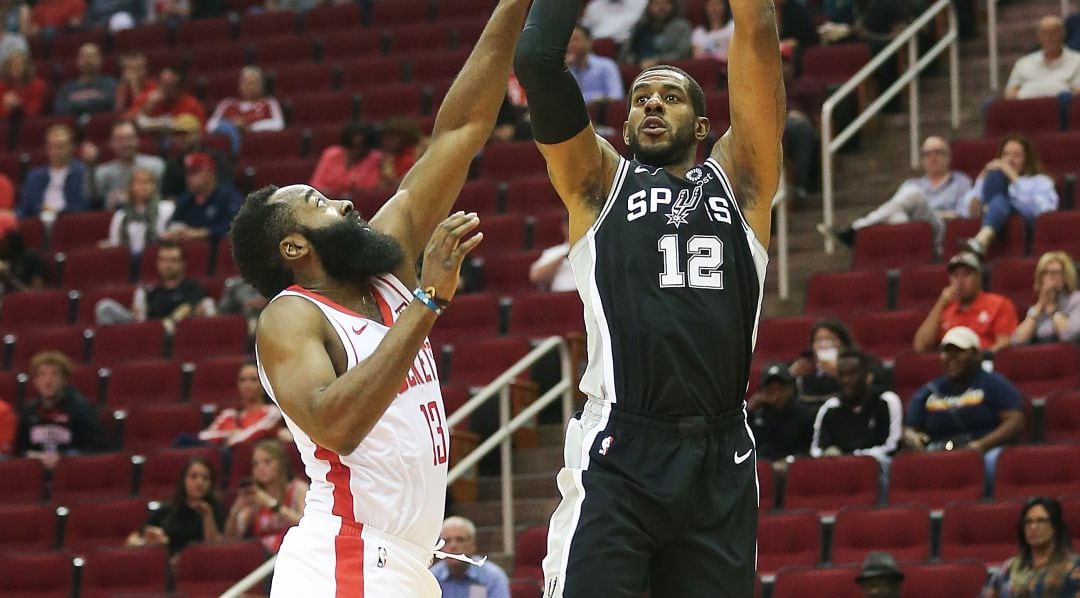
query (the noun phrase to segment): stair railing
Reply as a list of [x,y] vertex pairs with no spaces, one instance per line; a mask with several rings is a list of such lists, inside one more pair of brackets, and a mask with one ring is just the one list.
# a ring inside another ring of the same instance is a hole
[[[960,126],[959,69],[959,41],[956,15],[951,0],[939,0],[916,19],[825,101],[822,108],[821,131],[823,222],[828,228],[834,225],[834,155],[907,85],[909,91],[910,155],[911,168],[915,168],[919,165],[920,123],[920,99],[919,74],[944,52],[949,51],[951,123],[954,130]],[[854,92],[892,57],[900,52],[906,44],[908,53],[907,69],[841,132],[833,135],[833,115],[838,104]],[[948,31],[920,57],[918,43],[918,33],[937,18],[944,11],[948,17]],[[830,254],[834,252],[834,241],[830,238],[825,239],[825,251]]]

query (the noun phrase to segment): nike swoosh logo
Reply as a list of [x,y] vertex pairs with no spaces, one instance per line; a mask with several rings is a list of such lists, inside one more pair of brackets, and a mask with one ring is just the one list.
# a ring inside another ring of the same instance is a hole
[[358,329],[354,326],[352,329],[353,333],[358,335],[362,334],[366,329],[368,326],[368,324],[364,324],[363,326]]
[[734,456],[734,463],[737,465],[741,464],[747,460],[753,451],[753,449],[748,449],[744,454],[740,455],[736,452]]

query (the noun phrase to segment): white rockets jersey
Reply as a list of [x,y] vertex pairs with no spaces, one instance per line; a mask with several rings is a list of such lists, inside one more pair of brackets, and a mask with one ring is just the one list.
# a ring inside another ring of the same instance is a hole
[[[442,397],[430,341],[425,340],[397,396],[368,435],[351,454],[341,455],[319,445],[284,412],[284,420],[293,435],[311,482],[303,516],[338,516],[344,521],[373,527],[424,548],[435,548],[444,515],[450,430],[446,427]],[[365,317],[318,294],[294,285],[274,297],[293,296],[306,298],[318,307],[336,331],[347,356],[349,370],[371,355],[388,332],[389,327]],[[384,321],[395,321],[414,297],[393,274],[372,277],[371,285]],[[278,400],[259,361],[259,375],[264,389],[277,404]]]

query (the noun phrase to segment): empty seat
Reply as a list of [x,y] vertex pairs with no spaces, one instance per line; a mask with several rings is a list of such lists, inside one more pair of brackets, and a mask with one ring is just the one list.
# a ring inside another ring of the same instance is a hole
[[0,560],[0,598],[52,598],[71,595],[74,577],[74,568],[71,556],[64,553],[55,553],[10,555]]
[[240,154],[240,160],[245,163],[295,158],[300,158],[303,135],[303,130],[298,128],[289,128],[279,131],[252,132],[245,134]]
[[24,331],[14,336],[14,351],[11,364],[13,370],[20,371],[27,366],[34,355],[42,351],[53,350],[63,353],[77,363],[85,361],[85,351],[86,341],[83,328],[76,326],[63,326],[65,327],[39,328]]
[[890,504],[921,503],[935,509],[941,509],[949,502],[959,500],[975,500],[983,497],[984,489],[983,458],[976,450],[962,450],[919,453],[908,452],[897,454],[891,463],[888,496]]
[[352,3],[338,5],[326,5],[315,7],[304,14],[304,23],[306,32],[312,34],[338,30],[359,29],[361,21],[361,14],[359,5]]
[[770,362],[789,361],[799,355],[808,345],[811,331],[816,319],[808,316],[769,318],[762,320],[758,328],[757,339],[754,351],[754,360],[760,360],[764,363]]
[[294,96],[285,102],[291,119],[289,125],[311,126],[323,124],[340,123],[353,120],[356,116],[356,102],[354,97],[347,93],[339,91],[326,91],[306,93]]
[[1046,397],[1043,420],[1044,422],[1043,439],[1048,442],[1076,441],[1080,440],[1080,392],[1070,391],[1071,392],[1054,393]]
[[509,332],[512,336],[535,338],[579,332],[584,332],[584,312],[580,298],[575,291],[551,292],[521,293],[514,296],[510,314]]
[[[1025,221],[1018,215],[1014,214],[1007,220],[1004,233],[998,236],[988,249],[984,263],[991,263],[1002,257],[1020,257],[1026,255],[1027,235]],[[947,260],[961,250],[961,240],[974,236],[982,226],[981,221],[977,219],[965,218],[958,218],[947,221],[943,245],[943,259]]]
[[53,225],[51,237],[51,250],[65,252],[80,248],[95,248],[98,242],[109,237],[109,226],[113,216],[111,211],[87,211],[89,212],[65,213],[60,214]]
[[[63,287],[83,289],[101,286],[122,284],[129,282],[131,275],[131,260],[127,248],[121,247],[111,248],[86,248],[76,249],[63,255],[60,283]],[[61,260],[58,254],[58,267],[59,269]]]
[[359,103],[360,107],[359,112],[361,118],[366,121],[378,121],[397,116],[406,116],[417,117],[425,113],[425,97],[427,92],[421,83],[400,83],[398,84],[382,84],[378,86],[365,88],[360,92]]
[[546,169],[544,160],[533,142],[493,142],[485,148],[480,165],[481,176],[495,180],[507,180],[523,176],[544,174]]
[[66,290],[15,291],[4,296],[2,308],[0,312],[0,330],[9,332],[39,327],[60,327],[70,323],[70,311],[71,301]]
[[784,502],[784,508],[812,508],[822,512],[831,512],[847,506],[876,504],[878,496],[878,463],[870,456],[844,456],[814,459],[810,458],[799,458],[789,467]]
[[[408,62],[412,81],[433,85],[442,85],[451,83],[454,77],[462,68],[470,52],[469,47],[461,50],[449,51],[445,50],[413,55]],[[440,26],[441,32],[433,32],[429,34],[441,37],[440,42],[448,39],[449,35],[445,28]]]
[[803,598],[809,595],[833,598],[860,598],[864,595],[854,581],[859,571],[856,567],[848,566],[844,567],[815,568],[803,567],[791,567],[783,568],[777,573],[773,587],[772,598]]
[[168,44],[169,30],[164,24],[144,24],[133,28],[117,31],[112,34],[112,51],[119,53],[135,50],[144,50],[148,48],[163,48]]
[[82,552],[101,547],[119,547],[124,545],[126,537],[146,520],[148,512],[147,503],[140,499],[131,499],[89,503],[72,506],[65,521],[63,547],[74,552]]
[[126,498],[131,495],[132,475],[132,466],[128,455],[117,453],[109,454],[65,456],[59,462],[54,471],[50,499],[54,504],[70,505],[95,500]]
[[401,60],[396,57],[381,56],[372,54],[365,55],[359,54],[355,56],[342,57],[343,61],[339,65],[342,71],[342,88],[353,90],[362,90],[393,82],[402,82],[404,72]]
[[186,318],[178,323],[174,338],[172,355],[173,359],[188,361],[218,356],[242,354],[247,350],[247,323],[243,316],[237,315]]
[[7,552],[29,552],[49,550],[54,547],[57,516],[53,507],[45,505],[26,505],[12,506],[0,506],[0,550]]
[[118,595],[162,595],[166,588],[168,554],[163,547],[140,547],[138,548],[122,548],[100,549],[84,554],[85,562],[81,579],[80,598],[105,598]]
[[371,26],[376,28],[425,22],[430,21],[433,16],[433,5],[426,0],[396,0],[392,2],[383,2],[371,4],[370,22]]
[[[274,70],[274,93],[278,95],[288,95],[310,91],[325,91],[333,88],[335,77],[335,67],[327,64],[298,63],[294,64],[277,66]],[[250,145],[259,145],[252,143],[253,134],[245,135],[243,147],[246,148]],[[293,152],[284,156],[299,155],[299,145],[298,143],[291,148]],[[263,133],[260,137],[267,134]]]
[[1030,99],[999,99],[990,104],[986,110],[984,135],[989,136],[1019,133],[1031,136],[1043,133],[1059,131],[1061,127],[1059,106],[1057,98],[1032,98]]
[[499,297],[493,293],[475,293],[454,296],[453,309],[446,310],[433,327],[430,335],[436,342],[436,355],[442,343],[478,338],[493,337],[499,335]]
[[255,541],[246,542],[188,545],[181,554],[176,575],[176,588],[179,593],[195,596],[212,595],[219,595],[257,567],[267,558],[261,543]]
[[1066,211],[1045,213],[1036,219],[1034,231],[1033,254],[1040,255],[1048,251],[1066,251],[1074,259],[1080,259],[1080,235],[1075,234],[1080,228],[1080,211]]
[[1061,444],[1059,445],[1025,446],[1010,446],[1003,450],[998,460],[994,486],[994,495],[996,499],[1021,498],[1036,495],[1058,495],[1076,491],[1080,484],[1080,452],[1075,445]]
[[545,249],[563,244],[567,241],[567,213],[565,209],[554,209],[538,214],[527,219],[527,227],[531,222],[532,228],[532,248],[539,249]]
[[772,574],[783,567],[793,565],[813,565],[821,562],[821,525],[817,514],[811,510],[792,510],[759,516],[758,533],[758,572],[762,574]]
[[1080,131],[1070,131],[1044,134],[1039,135],[1034,141],[1039,150],[1039,157],[1047,173],[1056,178],[1080,172]]
[[915,333],[927,315],[922,310],[906,310],[904,311],[878,312],[857,314],[853,316],[851,322],[853,334],[861,349],[882,359],[891,361],[896,355],[910,350]]
[[766,459],[758,458],[756,461],[756,471],[758,487],[760,512],[772,511],[776,503],[774,475],[772,462]]
[[106,403],[111,409],[125,408],[146,404],[176,402],[180,400],[182,385],[182,373],[179,363],[167,360],[147,360],[143,361],[117,363],[110,370]]
[[901,568],[905,576],[903,587],[904,594],[923,598],[952,598],[964,596],[978,596],[987,578],[986,565],[977,561],[954,561],[935,563],[905,563]]
[[1080,494],[1070,494],[1059,498],[1062,508],[1064,521],[1069,528],[1071,533],[1071,537],[1074,547],[1080,539]]
[[507,188],[507,210],[533,214],[552,211],[565,211],[565,207],[546,174],[542,172],[517,178],[510,182]]
[[520,579],[512,579],[509,583],[510,598],[542,598],[542,582],[529,578],[522,578]]
[[897,355],[894,363],[892,381],[892,388],[905,404],[910,400],[915,391],[927,383],[943,374],[940,355],[936,352],[919,353],[905,352]]
[[520,252],[494,254],[483,257],[479,262],[482,266],[482,288],[486,291],[494,291],[504,293],[511,293],[535,290],[528,276],[530,265],[538,259],[541,252],[537,251],[522,251]]
[[499,208],[499,190],[494,182],[485,180],[474,180],[465,183],[454,205],[454,209],[469,212],[475,212],[482,216],[496,213]]
[[157,404],[133,406],[127,411],[122,442],[122,446],[126,451],[145,453],[161,448],[171,447],[181,435],[195,436],[202,427],[202,417],[198,405],[185,404]]
[[547,546],[548,526],[535,526],[527,529],[518,534],[515,545],[514,566],[511,577],[518,578],[528,578],[542,582],[544,577],[541,563],[547,552]]
[[887,283],[885,271],[853,271],[851,272],[821,272],[813,274],[808,282],[804,313],[811,315],[831,316],[842,315],[848,318],[854,312],[881,310],[886,309]]
[[[315,45],[309,36],[297,34],[287,34],[254,39],[250,41],[249,46],[254,54],[256,63],[263,67],[275,68],[289,64],[301,64],[313,62]],[[274,87],[275,95],[278,88]]]
[[91,362],[99,366],[111,366],[128,361],[136,361],[150,359],[161,359],[163,355],[165,334],[161,322],[156,320],[136,322],[99,327],[94,331],[92,357]]
[[223,17],[219,18],[204,18],[184,21],[180,24],[177,37],[178,45],[188,47],[204,43],[228,39],[232,37],[233,25],[228,18]]
[[[11,505],[38,503],[44,498],[44,468],[39,460],[28,458],[15,458],[6,460],[0,460],[0,480],[19,480],[19,484],[6,484],[4,492],[0,492],[0,504]],[[0,524],[0,529],[4,528]]]
[[811,80],[817,81],[826,85],[839,84],[848,80],[869,61],[870,56],[869,45],[862,43],[807,47],[802,58],[802,77]]
[[1030,398],[1043,396],[1058,391],[1080,388],[1080,349],[1074,343],[1048,343],[1032,345],[1008,347],[994,354],[994,369],[1016,386],[1018,390]]
[[969,502],[964,501],[951,503],[945,507],[942,523],[939,556],[943,559],[956,559],[967,558],[978,559],[989,565],[998,566],[1006,559],[1016,553],[1016,523],[1021,510],[1021,503],[1014,501],[982,502]]
[[242,16],[239,22],[239,39],[246,39],[277,36],[295,33],[298,28],[298,15],[291,11],[281,11],[254,13],[249,13]]
[[192,376],[191,401],[199,405],[212,404],[216,405],[221,409],[234,406],[237,401],[237,381],[238,373],[242,366],[253,359],[246,354],[214,358],[200,361],[196,363]]
[[320,36],[316,43],[322,47],[323,61],[333,61],[360,56],[377,54],[381,52],[382,44],[381,32],[374,30],[342,30],[340,31],[327,31]]
[[864,507],[851,507],[840,510],[837,515],[832,538],[831,562],[836,564],[859,563],[872,550],[886,550],[899,561],[920,561],[930,558],[930,514],[928,509],[920,504],[880,508]]
[[441,377],[445,380],[479,386],[488,384],[524,356],[529,350],[529,344],[522,339],[512,338],[498,338],[494,339],[467,341],[463,340],[454,344],[450,362],[449,371],[445,371]]
[[933,262],[935,255],[934,235],[931,225],[926,222],[910,222],[902,224],[890,224],[867,227],[858,231],[852,264],[852,269],[860,269],[899,268],[920,263],[927,264]]
[[1037,262],[1037,258],[1005,258],[997,261],[993,266],[991,273],[990,290],[996,293],[1004,295],[1012,300],[1021,314],[1037,299],[1033,289],[1033,282],[1035,267]]
[[220,476],[222,470],[221,465],[221,454],[216,448],[204,447],[179,449],[163,449],[149,453],[143,466],[139,489],[139,496],[145,500],[167,500],[176,489],[177,482],[189,460],[196,457],[204,459],[211,463],[215,472]]
[[[449,49],[451,40],[451,26],[447,23],[442,21],[433,23],[421,23],[396,27],[389,33],[390,53],[415,58],[421,58],[419,53],[423,53],[441,50],[445,54],[450,55]],[[444,63],[449,67],[440,74],[434,79],[453,77],[464,63],[464,58],[458,60],[453,60]],[[425,76],[418,77],[414,75],[414,80],[430,80],[434,70],[425,71]]]

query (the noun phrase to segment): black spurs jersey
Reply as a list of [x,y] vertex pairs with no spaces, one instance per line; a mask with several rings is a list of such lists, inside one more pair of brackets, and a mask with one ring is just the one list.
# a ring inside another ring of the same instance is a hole
[[742,407],[755,340],[768,253],[743,218],[728,178],[713,158],[686,171],[685,180],[636,161],[621,159],[609,195],[595,223],[569,255],[585,310],[589,362],[581,383],[582,392],[629,412],[674,416],[714,415]]

